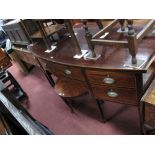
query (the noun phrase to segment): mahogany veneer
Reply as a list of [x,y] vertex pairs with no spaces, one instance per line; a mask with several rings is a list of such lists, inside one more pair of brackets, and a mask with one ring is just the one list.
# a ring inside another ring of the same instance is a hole
[[[97,71],[93,71],[87,70],[86,72],[89,80],[91,84],[103,85],[107,86],[120,87],[131,88],[135,88],[136,86],[134,74],[130,74],[119,72],[109,72],[103,71],[105,72]],[[109,78],[113,80],[113,83],[106,83],[106,78]]]
[[[138,44],[136,58],[145,60],[146,63],[139,69],[129,67],[125,67],[124,64],[131,62],[131,56],[127,48],[118,46],[96,46],[94,50],[97,53],[102,55],[97,61],[91,60],[78,59],[72,58],[77,54],[75,44],[71,40],[71,38],[66,38],[60,41],[56,49],[50,53],[45,52],[46,48],[43,44],[35,44],[28,47],[28,50],[34,54],[38,58],[42,65],[44,69],[56,75],[60,78],[64,78],[72,79],[83,82],[88,88],[91,94],[95,98],[99,98],[105,100],[127,104],[137,106],[140,112],[140,100],[141,98],[152,81],[154,77],[155,72],[155,68],[153,66],[150,73],[149,71],[154,62],[155,54],[155,37],[151,32],[142,39]],[[84,34],[84,30],[82,29],[80,24],[78,28],[77,24],[74,30],[77,34],[76,36],[80,44],[81,49],[89,50]],[[124,40],[125,42],[124,36],[116,31],[120,25],[116,24],[113,31],[106,37],[107,39]],[[134,28],[136,33],[140,32],[147,20],[136,20],[134,23]],[[92,35],[93,35],[98,31],[98,27],[92,23],[88,23],[89,29]],[[110,84],[103,80],[106,78],[111,78],[115,81]],[[107,96],[110,94],[111,96]],[[109,93],[107,92],[112,91]]]
[[50,72],[59,77],[65,77],[77,80],[84,81],[84,79],[81,69],[79,68],[72,67],[70,66],[57,64],[49,62],[46,61],[46,69]]
[[32,65],[39,66],[37,62],[32,54],[33,53],[29,53],[31,52],[27,50],[22,48],[13,47],[13,48],[15,52],[21,60],[27,63]]
[[87,91],[87,89],[85,85],[81,82],[67,79],[58,79],[54,88],[57,93],[62,97],[68,98],[72,98],[80,96],[86,93]]

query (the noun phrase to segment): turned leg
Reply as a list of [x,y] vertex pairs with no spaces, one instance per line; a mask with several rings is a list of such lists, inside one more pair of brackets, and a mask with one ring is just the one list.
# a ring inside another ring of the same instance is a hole
[[127,37],[128,41],[128,45],[129,51],[132,57],[132,64],[137,64],[136,54],[138,49],[137,46],[137,41],[135,32],[133,28],[133,20],[127,20],[128,24],[128,36]]
[[128,35],[133,35],[135,32],[133,26],[133,20],[127,20],[128,26]]
[[72,113],[74,113],[74,109],[73,109],[71,100],[67,98],[63,98],[62,96],[62,98],[67,105],[70,109]]
[[129,35],[129,33],[127,37],[128,41],[128,45],[129,51],[132,57],[132,64],[137,64],[136,54],[137,52],[137,42],[136,35],[135,34]]
[[103,29],[103,25],[100,19],[95,19],[96,24],[98,25],[99,29]]
[[101,105],[103,102],[102,100],[96,99],[96,102],[100,112],[101,116],[103,122],[105,123],[105,120],[103,111]]
[[125,31],[125,25],[124,27],[125,20],[124,19],[120,19],[119,22],[121,26],[121,31]]
[[84,25],[85,32],[85,36],[88,46],[92,53],[92,57],[96,57],[96,54],[94,50],[94,46],[91,42],[92,36],[93,35],[89,32],[87,24],[87,20],[83,19],[84,20],[81,20]]

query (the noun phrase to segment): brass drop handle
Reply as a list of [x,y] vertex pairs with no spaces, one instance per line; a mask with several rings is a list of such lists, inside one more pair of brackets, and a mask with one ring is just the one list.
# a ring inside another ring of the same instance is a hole
[[65,71],[64,69],[64,71],[66,75],[70,75],[71,73],[71,71],[66,69]]
[[109,77],[109,75],[107,75],[107,77],[104,78],[103,81],[105,84],[111,84],[115,83],[115,80],[113,78]]
[[118,96],[118,93],[117,93],[112,90],[111,90],[107,92],[107,94],[109,97],[113,97],[114,98]]

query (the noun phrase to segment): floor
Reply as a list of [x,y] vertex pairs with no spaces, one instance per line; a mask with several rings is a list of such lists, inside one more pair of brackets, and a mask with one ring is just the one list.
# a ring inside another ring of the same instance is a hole
[[44,75],[38,67],[33,68],[29,74],[25,74],[20,71],[14,64],[9,70],[19,83],[28,95],[29,97],[29,102],[23,105],[30,113],[33,117],[48,127],[54,134],[59,135],[99,135],[97,134],[104,135],[133,135],[140,134],[139,124],[138,109],[132,106],[127,106],[116,103],[107,102],[103,104],[105,116],[109,119],[106,123],[102,123],[101,120],[100,114],[98,110],[97,106],[91,99],[90,95],[88,94],[82,97],[76,99],[75,108],[75,114],[71,113],[70,110],[59,96],[55,92],[46,79]]

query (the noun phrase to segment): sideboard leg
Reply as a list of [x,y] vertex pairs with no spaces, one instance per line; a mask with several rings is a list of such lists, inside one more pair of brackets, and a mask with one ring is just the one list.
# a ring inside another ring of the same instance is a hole
[[138,108],[139,117],[140,127],[140,134],[144,135],[142,134],[144,134],[143,121],[143,113],[144,115],[143,108],[144,110],[143,105],[141,102]]
[[96,102],[98,106],[101,116],[103,122],[105,123],[106,122],[103,111],[101,105],[101,104],[104,102],[98,99],[96,99]]

